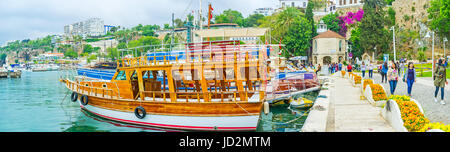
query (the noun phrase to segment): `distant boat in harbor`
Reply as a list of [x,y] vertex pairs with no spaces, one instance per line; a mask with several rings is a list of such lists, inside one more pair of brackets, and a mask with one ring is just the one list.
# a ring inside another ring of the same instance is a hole
[[59,70],[60,67],[58,65],[52,64],[42,64],[38,65],[33,65],[32,68],[31,66],[32,72],[36,72],[51,71],[55,71]]
[[0,78],[7,78],[8,76],[8,72],[5,68],[1,67],[0,68]]

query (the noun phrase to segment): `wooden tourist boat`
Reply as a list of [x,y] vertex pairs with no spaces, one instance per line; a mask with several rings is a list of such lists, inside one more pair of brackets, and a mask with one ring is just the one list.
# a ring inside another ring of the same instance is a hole
[[[79,101],[81,108],[95,115],[112,120],[126,123],[164,128],[188,130],[225,131],[256,130],[265,97],[265,75],[266,68],[265,64],[266,56],[262,55],[251,55],[255,53],[262,54],[263,49],[246,49],[242,46],[226,44],[228,49],[219,48],[212,50],[210,42],[210,49],[206,51],[202,48],[196,52],[188,46],[187,55],[182,59],[168,60],[172,55],[154,56],[143,56],[134,58],[122,59],[117,62],[117,69],[111,81],[85,81],[60,79],[72,93],[72,101]],[[164,60],[155,60],[160,57]]]

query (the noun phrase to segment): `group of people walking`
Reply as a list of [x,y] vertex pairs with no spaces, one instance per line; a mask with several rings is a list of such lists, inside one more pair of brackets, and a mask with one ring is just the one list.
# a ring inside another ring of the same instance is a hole
[[[389,67],[387,62],[383,63],[379,68],[379,72],[381,73],[381,83],[389,83],[390,89],[390,93],[393,95],[395,92],[400,76],[402,76],[402,81],[407,84],[407,90],[408,96],[411,96],[412,89],[413,85],[417,80],[417,76],[415,68],[413,62],[408,62],[406,71],[400,67],[398,62],[396,63],[390,60]],[[434,102],[438,102],[437,96],[439,91],[441,91],[441,98],[440,103],[444,105],[445,104],[444,97],[444,87],[448,83],[446,79],[446,61],[443,59],[439,59],[435,69],[433,70],[434,74],[433,81],[434,79],[434,85],[436,88],[434,96]]]
[[[409,62],[403,61],[401,63],[397,62],[389,61],[389,63],[385,62],[378,67],[378,71],[381,75],[381,83],[389,83],[391,96],[395,93],[395,92],[399,79],[407,84],[407,90],[408,96],[411,96],[413,85],[417,80],[416,69],[413,62]],[[444,59],[439,59],[437,64],[433,70],[433,76],[434,85],[436,88],[434,94],[434,100],[436,103],[439,102],[437,96],[440,90],[441,94],[440,99],[440,104],[445,105],[444,96],[444,89],[448,82],[446,77],[446,73],[447,61]],[[373,73],[374,65],[370,63],[364,64],[366,63],[362,62],[361,67],[362,77],[365,78],[366,71],[368,71],[368,78],[372,79]],[[348,64],[346,71],[348,72],[352,72],[353,68],[351,64]]]
[[337,72],[341,70],[342,70],[342,63],[332,63],[328,65],[328,70],[330,74],[336,73]]

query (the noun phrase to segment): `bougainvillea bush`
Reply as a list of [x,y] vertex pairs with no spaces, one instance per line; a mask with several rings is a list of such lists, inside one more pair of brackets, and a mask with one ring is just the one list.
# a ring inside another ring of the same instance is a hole
[[365,10],[361,9],[354,13],[352,12],[347,12],[346,15],[340,16],[338,17],[339,21],[339,23],[340,29],[339,34],[345,37],[349,26],[351,26],[358,22],[360,22],[364,15],[364,11]]

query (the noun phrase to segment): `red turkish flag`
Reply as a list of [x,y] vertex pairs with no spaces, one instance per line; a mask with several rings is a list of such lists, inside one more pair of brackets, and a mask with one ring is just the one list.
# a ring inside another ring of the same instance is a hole
[[213,9],[214,10],[210,4],[209,6],[209,19],[212,19],[213,15],[212,14]]

